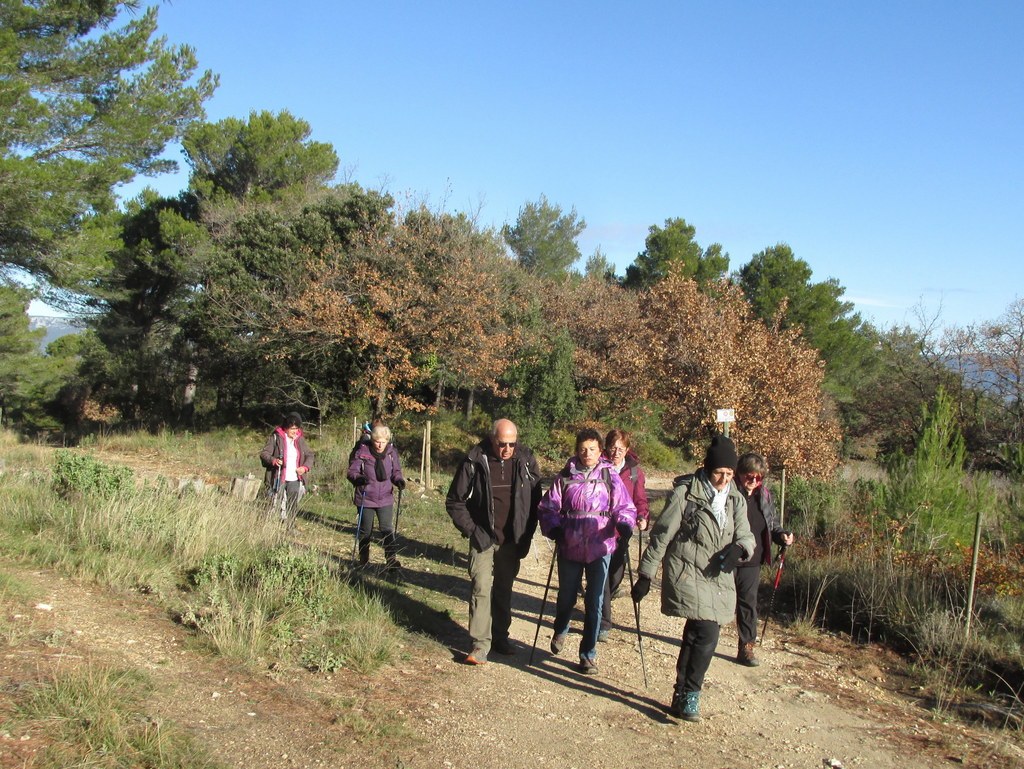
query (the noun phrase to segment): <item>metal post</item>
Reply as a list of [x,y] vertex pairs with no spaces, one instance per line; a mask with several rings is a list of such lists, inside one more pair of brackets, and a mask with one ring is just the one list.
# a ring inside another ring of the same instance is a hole
[[976,517],[973,550],[971,564],[965,623],[965,636],[970,637],[972,625],[974,598],[981,537],[981,519],[982,517],[981,508],[979,507]]

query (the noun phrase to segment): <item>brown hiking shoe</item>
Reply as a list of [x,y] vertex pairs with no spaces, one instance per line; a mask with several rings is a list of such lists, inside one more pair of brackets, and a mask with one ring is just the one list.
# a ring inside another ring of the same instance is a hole
[[755,654],[755,646],[753,642],[741,643],[740,642],[736,659],[738,663],[749,667],[757,667],[760,663]]

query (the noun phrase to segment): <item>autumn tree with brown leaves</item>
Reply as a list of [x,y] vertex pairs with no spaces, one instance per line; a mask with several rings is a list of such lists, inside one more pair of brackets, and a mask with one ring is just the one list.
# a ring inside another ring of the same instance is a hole
[[720,408],[735,408],[736,420],[730,433],[740,446],[761,452],[772,465],[808,476],[823,476],[835,469],[840,431],[835,418],[829,412],[821,390],[824,371],[820,357],[795,331],[770,327],[755,317],[740,288],[723,282],[711,296],[699,291],[696,283],[676,272],[644,293],[641,299],[642,319],[650,345],[646,361],[647,396],[665,407],[665,433],[689,444],[697,454],[715,428],[715,411]]
[[406,410],[420,411],[429,406],[422,386],[433,387],[436,402],[446,385],[499,392],[498,378],[507,366],[517,333],[507,320],[515,297],[507,292],[505,275],[512,266],[492,234],[479,231],[465,215],[435,214],[421,208],[410,212],[401,223],[385,233],[374,233],[346,254],[331,254],[315,262],[301,292],[294,298],[287,323],[289,330],[308,345],[325,349],[343,344],[355,351],[359,369],[350,373],[356,390],[373,402],[375,412],[387,416]]
[[643,359],[648,343],[646,337],[647,329],[638,323],[640,312],[638,293],[625,290],[618,285],[597,277],[589,277],[581,280],[543,283],[539,290],[543,303],[543,316],[549,327],[567,330],[574,344],[575,377],[579,394],[595,409],[604,410],[616,401],[632,397],[644,373]]

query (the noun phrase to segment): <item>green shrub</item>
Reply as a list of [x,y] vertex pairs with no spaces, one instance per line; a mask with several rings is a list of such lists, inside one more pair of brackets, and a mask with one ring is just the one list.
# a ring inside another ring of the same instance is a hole
[[[847,506],[849,492],[848,483],[838,479],[825,480],[796,477],[787,477],[785,522],[786,528],[791,529],[801,538],[821,536],[831,528],[842,522],[849,514]],[[777,505],[781,502],[781,491],[777,482],[773,491]]]
[[150,717],[140,708],[152,684],[138,671],[119,671],[92,665],[76,670],[58,669],[47,679],[32,687],[21,688],[14,692],[15,719],[4,726],[8,731],[29,733],[45,729],[40,753],[32,765],[41,767],[128,766],[158,769],[187,769],[217,766],[215,762],[176,726],[161,719]]
[[677,472],[683,467],[684,461],[679,452],[661,442],[654,434],[646,433],[634,433],[632,437],[632,448],[638,456],[643,467],[653,469],[667,470]]
[[74,495],[91,495],[107,498],[134,487],[134,474],[131,468],[118,465],[108,465],[87,454],[65,450],[58,450],[55,455],[53,470],[53,488],[62,498]]
[[883,500],[886,511],[905,535],[904,547],[928,549],[938,546],[971,541],[976,508],[987,495],[983,480],[976,477],[973,485],[966,483],[966,447],[958,427],[952,400],[940,389],[932,409],[925,411],[925,426],[913,454],[909,457],[898,455],[891,460]]
[[328,587],[333,581],[326,563],[312,552],[294,550],[285,544],[268,550],[257,551],[247,561],[235,555],[219,555],[209,559],[193,571],[190,576],[193,585],[210,593],[217,592],[226,583],[240,593],[274,597],[274,612],[297,610],[307,619],[314,622],[324,620],[329,613],[332,595]]
[[209,558],[189,574],[192,596],[182,620],[198,630],[220,653],[250,661],[266,655],[294,657],[312,671],[331,672],[342,666],[361,672],[370,672],[391,659],[396,642],[394,621],[379,598],[338,582],[323,559],[314,553],[281,545],[270,550],[255,552],[247,556],[220,555]]

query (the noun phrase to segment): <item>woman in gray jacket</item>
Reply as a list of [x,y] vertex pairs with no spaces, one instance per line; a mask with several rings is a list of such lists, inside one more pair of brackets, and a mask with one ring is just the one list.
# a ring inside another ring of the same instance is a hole
[[696,473],[676,478],[675,487],[650,535],[650,542],[642,557],[637,581],[632,590],[632,599],[637,603],[646,596],[659,565],[664,561],[662,584],[662,614],[686,618],[676,670],[676,682],[670,709],[673,714],[687,721],[699,721],[699,701],[704,678],[718,642],[721,624],[731,621],[735,614],[736,596],[733,572],[740,560],[749,560],[756,546],[747,520],[745,500],[732,481],[738,459],[735,446],[729,438],[716,435],[707,451],[703,466]]

